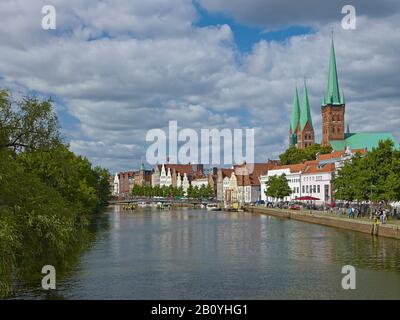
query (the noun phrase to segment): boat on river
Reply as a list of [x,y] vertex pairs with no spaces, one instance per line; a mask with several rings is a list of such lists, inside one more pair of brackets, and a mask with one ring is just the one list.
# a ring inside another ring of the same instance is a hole
[[208,203],[206,207],[207,211],[221,211],[221,210],[220,206],[216,203]]

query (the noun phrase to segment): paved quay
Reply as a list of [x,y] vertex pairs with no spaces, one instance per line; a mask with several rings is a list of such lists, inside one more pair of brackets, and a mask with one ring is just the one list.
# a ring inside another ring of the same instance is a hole
[[259,207],[251,206],[247,210],[254,213],[263,214],[280,218],[292,219],[294,220],[311,223],[361,232],[370,234],[374,233],[377,236],[392,238],[400,240],[400,220],[390,220],[386,223],[382,225],[380,224],[375,230],[374,224],[369,218],[354,218],[350,219],[346,216],[342,215],[338,215],[327,211],[326,212],[320,211],[300,211],[284,209]]

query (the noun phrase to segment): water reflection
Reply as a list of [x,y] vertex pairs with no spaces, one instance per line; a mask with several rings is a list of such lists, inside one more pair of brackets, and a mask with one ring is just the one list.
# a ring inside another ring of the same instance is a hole
[[[311,299],[338,298],[342,299],[365,298],[385,298],[400,299],[400,241],[382,238],[378,239],[365,234],[293,221],[279,219],[248,213],[229,213],[194,210],[159,211],[150,209],[138,210],[132,213],[121,212],[118,207],[113,207],[106,216],[111,227],[98,230],[96,239],[92,247],[82,258],[80,263],[71,275],[63,280],[57,290],[57,295],[70,299],[115,299],[273,299],[302,298]],[[348,263],[357,268],[357,290],[351,292],[342,290],[340,284],[342,279],[341,268]],[[28,296],[44,297],[39,292],[29,292]]]

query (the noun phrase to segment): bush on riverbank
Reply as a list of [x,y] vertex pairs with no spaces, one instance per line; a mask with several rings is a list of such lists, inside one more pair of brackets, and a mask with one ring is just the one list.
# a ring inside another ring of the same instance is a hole
[[90,215],[105,206],[109,198],[108,171],[97,167],[93,168],[88,160],[72,153],[61,141],[58,122],[50,100],[40,101],[35,98],[25,98],[13,104],[9,91],[0,91],[0,298],[12,294],[12,284],[15,279],[26,281],[40,278],[42,265],[49,264],[55,266],[58,274],[71,264],[71,254],[77,254],[84,246],[90,236],[88,230]]

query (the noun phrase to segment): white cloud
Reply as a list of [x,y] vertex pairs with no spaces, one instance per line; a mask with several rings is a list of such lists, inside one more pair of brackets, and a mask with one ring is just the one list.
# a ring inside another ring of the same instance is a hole
[[[133,168],[145,157],[145,135],[148,129],[167,128],[169,120],[177,120],[180,127],[203,128],[236,128],[249,125],[256,127],[256,159],[263,160],[276,156],[285,148],[294,86],[298,84],[301,94],[303,78],[307,78],[314,123],[318,139],[320,135],[320,103],[326,87],[331,25],[320,26],[313,35],[293,37],[282,43],[261,41],[255,45],[250,53],[240,54],[231,29],[228,25],[201,28],[191,25],[196,19],[196,13],[191,1],[125,1],[53,1],[60,18],[60,30],[55,34],[40,29],[40,6],[44,1],[3,1],[0,5],[0,17],[6,26],[0,33],[0,83],[12,88],[25,88],[61,98],[69,112],[80,121],[80,131],[69,135],[72,149],[113,170]],[[352,130],[365,131],[383,130],[393,132],[399,140],[399,98],[400,32],[398,22],[399,14],[390,17],[386,12],[387,18],[359,17],[357,31],[346,31],[336,28],[335,41],[340,87],[344,90],[347,102],[346,111]],[[287,21],[282,14],[280,21]]]

